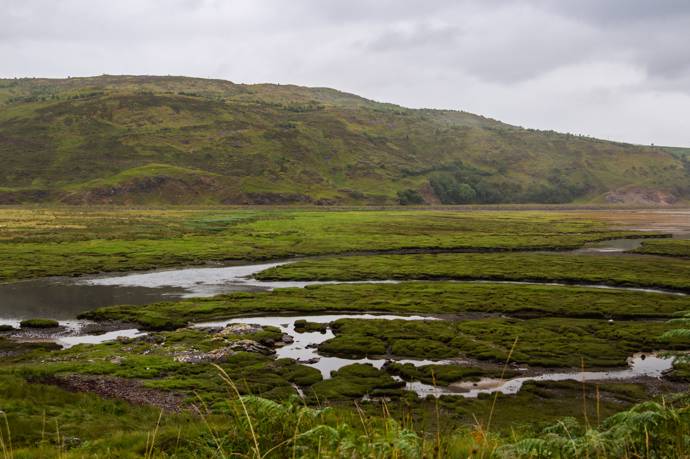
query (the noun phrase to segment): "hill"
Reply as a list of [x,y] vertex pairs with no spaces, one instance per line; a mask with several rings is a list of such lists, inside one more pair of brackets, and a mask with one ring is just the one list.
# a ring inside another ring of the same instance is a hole
[[219,80],[179,77],[107,76],[60,79],[0,79],[0,203],[49,202],[80,204],[402,204],[533,202],[538,203],[598,202],[667,205],[690,198],[690,163],[686,149],[630,145],[553,132],[525,129],[465,112],[427,109],[415,110],[370,100],[331,89],[266,84],[246,85]]

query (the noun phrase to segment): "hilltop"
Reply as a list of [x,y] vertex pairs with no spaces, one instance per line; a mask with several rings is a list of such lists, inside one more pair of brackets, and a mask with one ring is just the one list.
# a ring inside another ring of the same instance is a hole
[[408,108],[377,102],[331,89],[267,84],[245,85],[227,81],[181,77],[107,76],[60,79],[0,79],[0,204],[35,202],[79,204],[446,204],[519,202],[542,203],[596,202],[665,205],[690,199],[690,157],[687,149],[641,146],[513,126],[467,112]]

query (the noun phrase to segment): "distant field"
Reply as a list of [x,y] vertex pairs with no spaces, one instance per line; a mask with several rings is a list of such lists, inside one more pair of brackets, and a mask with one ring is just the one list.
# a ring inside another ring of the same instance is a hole
[[414,249],[455,250],[500,250],[574,249],[587,242],[636,235],[633,231],[619,230],[590,216],[576,213],[536,211],[304,211],[248,209],[225,210],[179,209],[162,210],[150,209],[133,210],[68,208],[58,209],[27,209],[1,208],[0,213],[0,281],[45,276],[149,269],[230,260],[261,260],[313,255],[368,251],[388,251]]

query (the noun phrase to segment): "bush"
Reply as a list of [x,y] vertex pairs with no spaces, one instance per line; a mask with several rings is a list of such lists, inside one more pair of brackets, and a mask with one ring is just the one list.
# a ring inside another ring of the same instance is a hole
[[403,190],[398,192],[397,194],[400,205],[408,205],[423,204],[424,200],[422,196],[416,190],[410,189],[406,189],[408,190]]
[[59,327],[59,322],[55,320],[47,319],[27,319],[29,320],[24,320],[20,322],[20,327],[23,328],[39,328],[39,329]]

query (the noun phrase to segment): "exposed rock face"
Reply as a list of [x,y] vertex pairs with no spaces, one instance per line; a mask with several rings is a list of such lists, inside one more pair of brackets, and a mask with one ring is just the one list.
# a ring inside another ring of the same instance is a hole
[[196,350],[192,350],[180,352],[175,355],[174,360],[178,362],[195,364],[204,363],[219,363],[226,362],[232,356],[239,352],[247,352],[260,353],[266,355],[274,354],[274,350],[255,341],[251,340],[239,340],[233,342],[226,346],[208,352],[204,352]]
[[678,197],[669,192],[653,189],[633,188],[622,190],[617,190],[606,193],[605,198],[608,203],[617,204],[637,205],[648,206],[668,206],[677,202]]
[[236,335],[247,335],[256,333],[261,332],[263,328],[259,325],[255,324],[249,324],[240,323],[236,324],[230,324],[215,334],[218,336],[223,336],[221,337]]
[[61,201],[68,204],[118,204],[136,202],[138,196],[144,195],[157,196],[165,202],[178,203],[193,202],[196,197],[201,196],[205,193],[215,193],[222,188],[212,176],[191,176],[175,177],[163,175],[156,176],[140,177],[116,185],[90,188],[76,192],[67,193],[62,197]]

